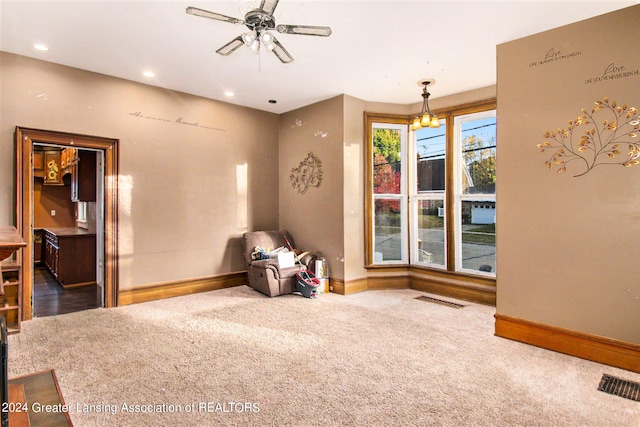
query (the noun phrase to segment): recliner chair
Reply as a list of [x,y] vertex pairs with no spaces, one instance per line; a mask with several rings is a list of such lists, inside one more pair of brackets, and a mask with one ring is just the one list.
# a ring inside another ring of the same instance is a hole
[[276,231],[257,231],[244,233],[243,237],[244,245],[244,254],[247,265],[249,286],[266,295],[272,297],[280,295],[288,294],[296,290],[296,273],[300,270],[305,270],[307,267],[298,263],[293,267],[285,268],[280,268],[277,259],[264,259],[256,260],[252,259],[252,254],[256,247],[267,248],[272,250],[282,246],[288,247],[285,238],[285,235],[294,249],[295,247],[294,240],[287,230],[278,230]]

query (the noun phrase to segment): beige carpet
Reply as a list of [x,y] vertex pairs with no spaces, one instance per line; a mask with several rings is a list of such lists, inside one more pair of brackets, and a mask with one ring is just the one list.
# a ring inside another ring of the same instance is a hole
[[640,375],[494,337],[493,307],[472,304],[456,309],[414,299],[422,293],[410,290],[373,291],[347,296],[328,294],[312,300],[293,295],[269,299],[245,286],[112,309],[100,309],[26,321],[20,334],[10,336],[9,359],[11,377],[54,368],[75,426],[210,426],[214,425],[323,426],[337,425],[408,426],[640,426],[640,404],[596,390],[603,372],[637,382]]

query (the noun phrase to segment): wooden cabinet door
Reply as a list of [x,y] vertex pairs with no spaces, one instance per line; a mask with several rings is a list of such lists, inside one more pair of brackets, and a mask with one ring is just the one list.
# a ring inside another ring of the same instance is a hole
[[44,176],[44,152],[42,151],[34,151],[33,154],[33,160],[34,176],[37,177],[43,178]]
[[59,280],[59,248],[58,248],[54,246],[52,250],[52,258],[53,268],[52,268],[54,276]]
[[95,283],[96,277],[96,242],[95,235],[86,235],[84,236],[59,236],[59,247],[54,258],[54,264],[56,264],[57,276],[58,281],[64,286]]
[[96,153],[92,151],[81,150],[77,152],[77,161],[69,169],[71,173],[71,200],[75,202],[79,201],[90,202],[96,201],[96,191],[97,177],[96,179],[97,167],[96,162],[97,160]]
[[97,181],[96,177],[97,171],[97,162],[96,152],[93,151],[82,150],[78,152],[78,160],[76,165],[77,173],[77,201],[93,202],[96,201],[96,187]]
[[75,202],[79,201],[79,192],[78,169],[78,165],[74,165],[69,168],[71,175],[70,187],[71,201]]
[[46,151],[44,154],[44,185],[64,185],[62,178],[63,173],[62,169],[60,165],[60,151]]

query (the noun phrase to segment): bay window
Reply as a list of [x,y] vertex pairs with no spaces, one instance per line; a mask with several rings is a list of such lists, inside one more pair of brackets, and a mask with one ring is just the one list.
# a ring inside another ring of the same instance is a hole
[[495,100],[468,106],[437,111],[441,127],[411,131],[408,117],[367,115],[367,196],[366,205],[367,267],[408,265],[452,272],[495,277],[495,241],[496,131]]

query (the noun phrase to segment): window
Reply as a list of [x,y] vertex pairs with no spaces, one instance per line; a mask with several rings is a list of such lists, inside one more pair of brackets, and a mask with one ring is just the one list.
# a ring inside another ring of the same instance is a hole
[[447,250],[446,234],[446,202],[445,198],[446,182],[446,120],[441,120],[440,128],[423,128],[413,133],[412,155],[414,176],[411,180],[412,184],[411,193],[411,224],[414,224],[411,231],[412,263],[442,268],[446,267]]
[[457,116],[454,120],[454,144],[456,155],[454,165],[456,179],[455,186],[455,211],[456,231],[455,235],[456,253],[456,271],[488,273],[495,273],[495,260],[496,252],[495,229],[496,218],[495,199],[496,173],[496,119],[495,110]]
[[495,254],[496,121],[495,100],[437,113],[440,118],[440,128],[424,128],[414,132],[409,127],[410,118],[366,115],[369,143],[368,158],[367,223],[368,227],[367,262],[368,266],[411,265],[448,271],[495,277]]
[[76,203],[76,219],[77,223],[80,223],[78,225],[83,227],[86,226],[87,222],[87,202],[84,202],[80,201]]
[[372,171],[374,218],[373,236],[374,248],[373,252],[375,263],[380,264],[399,262],[407,263],[408,259],[406,255],[407,249],[406,232],[407,228],[406,207],[406,162],[402,160],[402,153],[406,152],[407,130],[407,125],[376,124],[372,131],[373,138],[372,142],[373,162]]

